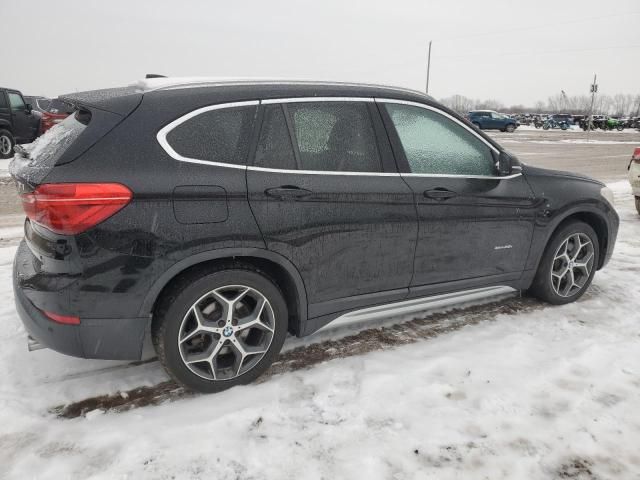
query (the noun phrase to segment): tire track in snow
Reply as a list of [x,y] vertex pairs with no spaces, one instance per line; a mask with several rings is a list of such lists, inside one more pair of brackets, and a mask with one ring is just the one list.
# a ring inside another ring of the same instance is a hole
[[[434,313],[424,317],[388,326],[366,329],[352,335],[296,348],[283,352],[271,366],[255,383],[267,381],[271,376],[304,369],[323,362],[392,348],[425,340],[486,321],[493,321],[500,315],[541,309],[547,305],[535,299],[526,297],[514,297],[506,300],[501,300],[486,304],[454,309],[444,312]],[[150,387],[145,386],[113,394],[93,397],[69,404],[56,406],[49,409],[49,413],[61,418],[69,419],[84,416],[89,412],[97,410],[112,413],[118,413],[141,407],[159,404],[184,398],[192,397],[200,394],[184,389],[171,380]]]

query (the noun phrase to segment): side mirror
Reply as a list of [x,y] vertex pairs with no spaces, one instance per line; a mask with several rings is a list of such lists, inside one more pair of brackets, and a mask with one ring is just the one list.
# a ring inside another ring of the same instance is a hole
[[498,172],[500,176],[506,176],[512,174],[512,159],[508,154],[504,152],[500,152],[497,164]]
[[25,110],[26,114],[31,114],[32,110],[32,105],[30,103],[26,103],[25,106]]

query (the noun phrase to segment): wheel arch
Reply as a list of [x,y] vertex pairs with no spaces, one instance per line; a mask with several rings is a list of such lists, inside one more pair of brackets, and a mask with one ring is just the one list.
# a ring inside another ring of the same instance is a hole
[[572,221],[581,221],[592,227],[598,237],[599,249],[598,264],[597,269],[602,268],[608,247],[609,233],[609,229],[606,220],[601,214],[588,210],[579,210],[567,214],[559,220],[548,236],[545,243],[545,248],[548,243],[556,232],[565,225]]
[[144,300],[140,310],[140,316],[147,316],[151,318],[163,292],[186,275],[198,269],[214,268],[220,265],[234,263],[241,265],[250,265],[264,272],[271,280],[275,282],[282,292],[289,312],[288,327],[291,334],[300,335],[307,318],[307,299],[306,290],[301,275],[292,263],[284,257],[278,254],[267,250],[255,248],[229,248],[200,253],[179,261],[167,270],[151,287]]

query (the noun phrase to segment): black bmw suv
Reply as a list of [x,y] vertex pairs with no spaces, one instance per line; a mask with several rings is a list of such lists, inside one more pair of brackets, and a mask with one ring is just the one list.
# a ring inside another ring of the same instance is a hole
[[420,93],[396,88],[350,84],[290,82],[185,82],[175,79],[154,79],[129,87],[63,96],[77,110],[27,150],[21,150],[10,166],[26,211],[25,236],[15,257],[14,287],[17,309],[33,341],[68,355],[104,359],[139,359],[145,335],[150,334],[162,364],[180,384],[209,393],[255,379],[275,359],[288,333],[299,336],[311,334],[339,317],[365,318],[422,308],[428,300],[443,294],[476,292],[499,286],[528,291],[549,303],[562,304],[578,299],[611,256],[619,226],[610,191],[599,182],[578,175],[527,167],[451,110]]

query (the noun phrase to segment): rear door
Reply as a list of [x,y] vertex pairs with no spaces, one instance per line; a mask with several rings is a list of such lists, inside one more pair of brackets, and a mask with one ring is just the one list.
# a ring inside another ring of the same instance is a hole
[[518,170],[505,178],[498,175],[495,165],[497,151],[462,122],[435,108],[418,103],[381,100],[380,104],[403,177],[413,190],[419,218],[419,232],[412,286],[416,287],[461,281],[467,284],[486,283],[488,278],[495,282],[519,278],[524,268],[529,249],[533,229],[535,200],[530,188]]
[[249,201],[268,248],[286,257],[297,267],[304,281],[308,298],[310,318],[358,307],[402,299],[407,295],[412,273],[417,230],[417,218],[411,190],[399,175],[375,103],[370,99],[313,98],[265,101],[262,106],[262,126],[252,166],[248,167],[247,176]]

